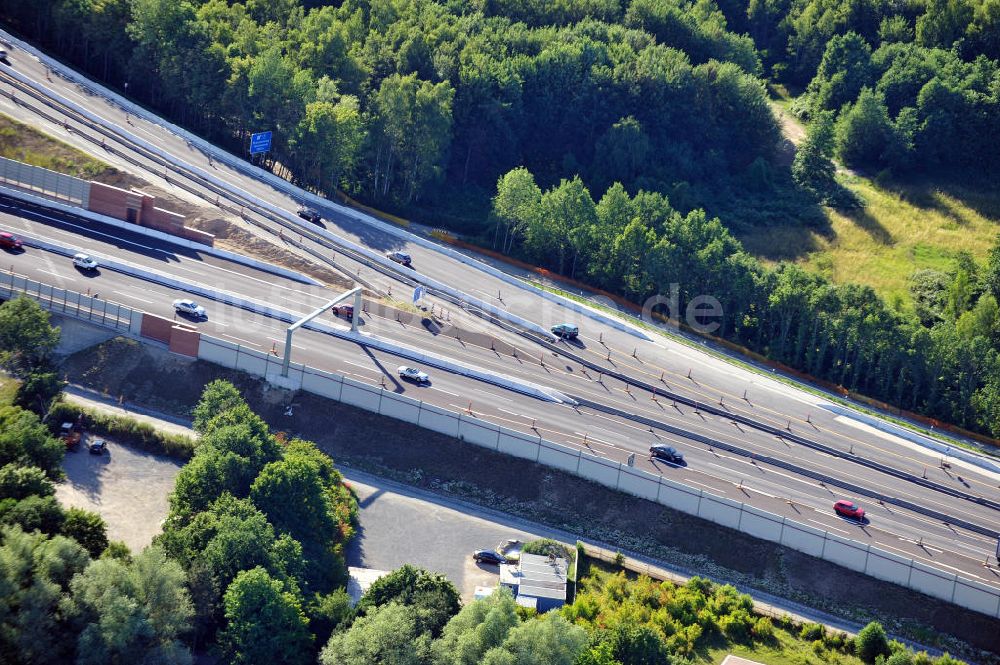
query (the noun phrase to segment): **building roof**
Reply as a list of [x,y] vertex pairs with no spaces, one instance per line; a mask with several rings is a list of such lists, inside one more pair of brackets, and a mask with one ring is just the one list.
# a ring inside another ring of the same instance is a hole
[[361,597],[376,580],[390,573],[387,571],[356,567],[348,567],[349,577],[347,587],[347,591],[351,599],[351,603],[352,607],[358,603]]
[[518,590],[518,598],[524,597],[545,598],[553,599],[565,602],[566,598],[566,592],[565,587],[559,588],[541,587],[529,586],[522,584]]
[[518,567],[518,571],[521,585],[556,587],[557,586],[565,586],[567,581],[567,563],[565,559],[528,554],[522,554]]

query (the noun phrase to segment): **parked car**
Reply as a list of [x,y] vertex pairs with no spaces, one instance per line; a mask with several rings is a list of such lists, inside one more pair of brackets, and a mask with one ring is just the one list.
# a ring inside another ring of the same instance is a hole
[[314,209],[306,206],[301,206],[297,212],[298,216],[313,223],[318,223],[322,221],[321,215]]
[[81,434],[75,426],[73,422],[66,422],[61,425],[59,437],[64,443],[67,449],[73,450],[79,443],[81,439]]
[[182,314],[197,318],[202,318],[206,317],[206,311],[204,307],[199,305],[194,301],[190,299],[178,299],[173,301],[172,305],[176,312]]
[[683,455],[674,448],[669,446],[661,445],[652,445],[649,450],[651,458],[660,459],[672,463],[679,464],[684,461]]
[[555,336],[567,339],[574,339],[578,337],[579,333],[578,327],[567,323],[564,323],[553,326],[550,330]]
[[73,261],[74,266],[83,270],[92,271],[96,270],[100,266],[93,257],[83,253],[78,253],[73,256],[72,263]]
[[342,316],[346,318],[351,319],[354,313],[354,309],[353,305],[349,304],[340,304],[332,307],[331,310],[334,316]]
[[97,438],[91,440],[88,444],[88,449],[91,454],[101,455],[105,453],[107,449],[107,442],[103,439]]
[[863,521],[865,514],[865,510],[853,502],[848,500],[839,500],[834,503],[834,510],[838,515],[855,519],[859,521]]
[[412,381],[419,384],[429,382],[429,375],[413,367],[405,366],[401,366],[397,368],[397,372],[400,378]]
[[506,557],[492,550],[487,550],[477,550],[473,552],[473,559],[478,563],[486,563],[500,565],[498,564],[506,563]]
[[22,249],[23,245],[22,240],[10,232],[0,232],[0,247],[7,249]]
[[395,251],[387,254],[387,258],[402,265],[407,267],[411,267],[411,260],[412,262],[411,256],[403,252]]

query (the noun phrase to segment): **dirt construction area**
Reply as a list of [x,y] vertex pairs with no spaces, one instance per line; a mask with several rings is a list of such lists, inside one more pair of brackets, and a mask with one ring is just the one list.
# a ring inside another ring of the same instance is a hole
[[134,553],[150,544],[154,536],[160,533],[162,522],[168,511],[167,499],[181,466],[179,461],[147,453],[133,448],[116,445],[114,441],[108,440],[108,450],[102,455],[88,453],[86,437],[76,449],[66,453],[63,466],[67,479],[56,486],[56,496],[63,505],[91,510],[101,515],[108,522],[108,539],[124,541]]
[[[229,379],[241,390],[249,403],[275,430],[314,441],[338,462],[445,496],[459,498],[660,560],[692,574],[707,575],[796,601],[855,622],[882,621],[890,631],[956,653],[953,635],[986,652],[972,651],[969,659],[996,662],[1000,639],[996,620],[899,587],[854,573],[830,563],[600,486],[557,470],[486,450],[418,427],[304,393],[273,388],[257,378],[119,338],[70,356],[62,366],[70,381],[178,415],[189,415],[205,383],[215,378]],[[289,405],[294,405],[294,416],[284,415]]]

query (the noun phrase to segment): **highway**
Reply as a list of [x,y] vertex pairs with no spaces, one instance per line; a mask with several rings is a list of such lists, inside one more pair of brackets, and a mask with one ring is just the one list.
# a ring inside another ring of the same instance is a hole
[[[379,252],[401,249],[413,255],[415,270],[546,326],[566,320],[583,329],[581,343],[567,349],[595,364],[635,379],[807,437],[846,454],[878,461],[950,488],[998,501],[1000,482],[992,474],[952,462],[950,468],[939,468],[940,457],[820,407],[824,400],[662,336],[650,343],[600,324],[435,251],[403,240],[326,208],[327,229]],[[980,565],[996,544],[989,538],[945,525],[912,512],[859,499],[868,507],[872,523],[860,527],[831,516],[829,504],[847,493],[802,476],[653,428],[605,413],[548,404],[437,371],[430,388],[397,385],[396,389],[445,407],[467,409],[486,419],[622,460],[631,452],[642,453],[657,439],[678,447],[689,459],[686,468],[654,467],[669,477],[864,540],[919,559],[932,559],[987,582],[1000,583],[994,572]],[[454,328],[470,334],[434,334],[420,323],[366,316],[364,330],[491,370],[544,385],[648,419],[849,481],[994,530],[1000,521],[995,510],[901,480],[704,412],[700,412],[599,374],[520,337],[456,312]],[[267,301],[303,313],[330,296],[328,291],[253,273],[248,269],[150,244],[148,237],[126,243],[42,219],[33,222],[4,215],[2,225],[34,231],[64,245],[74,240],[83,249],[172,272],[177,277]],[[49,83],[40,64],[21,53],[11,57],[16,70],[170,153],[177,162],[200,168],[263,200],[293,211],[297,201],[261,182],[229,169],[178,137],[132,115],[125,125],[122,109],[55,76]],[[171,315],[169,303],[177,294],[106,270],[93,280],[83,277],[62,258],[31,251],[9,257],[14,270],[40,280],[80,290],[99,288],[103,296],[156,314]],[[400,361],[315,332],[297,335],[294,360],[373,382],[396,381],[392,370]],[[210,317],[201,327],[208,333],[265,351],[284,342],[283,325],[208,302]],[[50,123],[45,130],[68,139],[103,159],[96,143],[81,138],[90,129],[71,122],[71,132]],[[2,111],[36,125],[46,125],[23,101],[16,103],[1,97]],[[406,282],[370,270],[378,291],[408,289]],[[516,349],[516,355],[489,349],[484,338],[498,347]],[[328,253],[331,249],[318,242],[311,247]],[[638,465],[654,468],[641,454]],[[126,153],[127,142],[114,148]]]
[[[636,452],[638,467],[826,529],[845,536],[866,540],[895,552],[932,561],[988,582],[990,572],[978,565],[980,552],[988,551],[991,541],[986,537],[946,525],[897,507],[865,502],[871,518],[866,526],[832,516],[829,503],[849,493],[830,485],[826,487],[776,467],[697,444],[692,441],[589,410],[558,406],[432,369],[432,385],[420,387],[398,381],[393,369],[403,361],[381,352],[360,349],[355,344],[306,330],[295,337],[293,359],[319,368],[337,371],[374,386],[383,381],[397,391],[455,411],[471,407],[475,415],[525,433],[532,433],[620,461]],[[270,303],[303,313],[330,296],[331,292],[261,273],[255,270],[140,236],[111,237],[107,227],[78,228],[60,215],[50,214],[45,218],[28,210],[24,217],[0,213],[1,226],[55,242],[73,241],[76,248],[154,269],[166,267],[176,277],[223,288],[269,283]],[[169,302],[184,294],[105,269],[94,277],[75,269],[67,258],[30,248],[22,253],[6,253],[3,262],[17,272],[61,287],[101,294],[104,298],[164,316],[174,316]],[[458,360],[536,382],[562,388],[571,372],[565,366],[544,368],[523,354],[520,361],[451,337],[431,334],[422,326],[406,326],[394,320],[365,315],[366,327],[377,331],[380,336],[446,354]],[[202,299],[209,312],[208,321],[192,323],[209,334],[262,351],[284,344],[283,323]],[[679,427],[723,438],[730,424],[685,410],[652,403],[663,419]],[[806,458],[786,444],[748,431],[745,440],[731,437],[729,441],[806,465]],[[624,406],[633,399],[624,392],[578,376],[576,393]],[[681,467],[650,461],[643,453],[649,444],[660,441],[674,445],[685,453],[688,465]],[[893,491],[914,501],[936,501],[934,508],[949,510],[942,498],[925,496],[903,480],[870,478],[883,491]],[[989,524],[990,510],[971,503],[958,514],[972,521]],[[836,461],[819,454],[810,466],[831,472]],[[844,476],[858,482],[848,468]]]

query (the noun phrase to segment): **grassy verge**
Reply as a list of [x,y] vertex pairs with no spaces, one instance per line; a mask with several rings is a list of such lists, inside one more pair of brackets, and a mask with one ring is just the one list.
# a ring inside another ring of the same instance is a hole
[[84,179],[105,181],[107,177],[116,175],[118,171],[107,164],[92,158],[69,145],[40,132],[5,115],[0,114],[0,156]]
[[107,414],[63,401],[55,404],[49,412],[48,421],[54,428],[65,422],[74,422],[82,416],[87,431],[103,435],[125,444],[156,454],[164,455],[184,460],[188,459],[193,455],[196,444],[195,440],[186,436],[161,431],[149,424],[126,416]]
[[[789,386],[809,393],[823,399],[887,421],[913,432],[940,441],[940,433],[922,427],[912,422],[843,398],[837,395],[779,373],[770,371],[712,347],[710,344],[691,339],[684,335],[648,323],[640,319],[628,318],[631,323],[643,329],[713,356],[723,361],[760,375],[765,376]],[[581,295],[559,289],[548,284],[531,280],[530,283],[534,286],[615,316],[628,316],[618,310],[593,301]],[[948,438],[947,443],[981,454],[985,454],[992,457],[1000,457],[1000,451],[977,445],[959,438]]]

